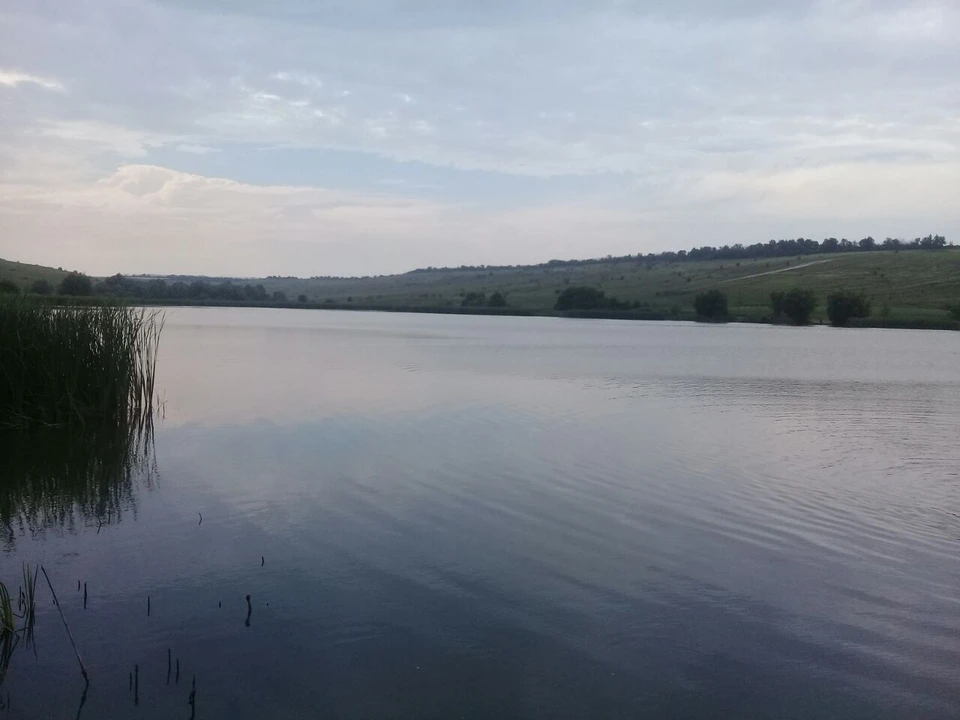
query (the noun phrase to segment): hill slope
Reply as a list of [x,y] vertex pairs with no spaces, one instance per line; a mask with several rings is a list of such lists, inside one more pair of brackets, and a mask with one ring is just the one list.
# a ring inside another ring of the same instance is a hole
[[9,280],[15,283],[25,290],[29,288],[36,280],[45,279],[55,288],[67,273],[60,269],[43,266],[22,263],[0,259],[0,280]]
[[[826,294],[839,289],[863,291],[872,299],[874,316],[894,324],[952,323],[945,306],[960,303],[960,247],[938,250],[883,251],[817,254],[799,257],[750,259],[737,261],[654,261],[634,258],[575,264],[489,268],[420,270],[398,275],[362,278],[244,278],[237,283],[261,283],[269,293],[282,290],[292,302],[303,294],[310,304],[332,304],[339,307],[434,309],[457,309],[467,293],[504,293],[510,309],[549,314],[561,290],[572,285],[593,286],[622,301],[641,303],[645,313],[691,318],[695,294],[717,287],[729,296],[731,314],[748,320],[760,320],[770,314],[769,297],[772,291],[800,287],[814,291],[821,304],[813,319],[824,318]],[[0,278],[10,278],[26,289],[33,280],[43,277],[55,285],[65,275],[63,270],[0,260]],[[175,278],[189,282],[197,278]]]
[[539,312],[550,311],[561,289],[571,285],[593,286],[621,300],[641,303],[653,310],[672,315],[679,305],[681,315],[691,311],[695,294],[716,287],[728,294],[732,313],[756,320],[769,314],[769,293],[797,286],[815,291],[824,312],[826,294],[839,289],[863,291],[873,300],[875,314],[887,306],[891,319],[923,316],[949,320],[945,305],[960,302],[960,249],[828,254],[788,258],[693,262],[654,262],[635,260],[567,266],[418,271],[401,275],[356,279],[314,279],[268,278],[261,281],[268,291],[281,290],[292,299],[303,293],[313,302],[355,303],[370,306],[440,307],[459,305],[465,293],[505,293],[509,307]]

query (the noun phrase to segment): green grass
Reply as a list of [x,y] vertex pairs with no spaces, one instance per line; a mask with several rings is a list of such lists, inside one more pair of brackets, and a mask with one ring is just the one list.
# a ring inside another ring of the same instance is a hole
[[0,280],[8,280],[19,286],[23,291],[27,291],[36,280],[47,280],[55,289],[68,272],[61,269],[0,259]]
[[798,287],[811,290],[820,302],[812,320],[826,322],[826,296],[840,289],[866,293],[873,305],[873,315],[866,322],[876,324],[960,327],[947,310],[948,305],[960,303],[960,247],[941,250],[880,251],[809,255],[798,257],[733,261],[667,262],[632,259],[594,263],[463,270],[453,269],[364,278],[268,278],[251,280],[263,284],[268,293],[284,291],[294,307],[299,294],[308,296],[306,306],[425,311],[454,311],[468,292],[502,293],[507,297],[508,311],[550,315],[559,292],[571,285],[593,286],[622,301],[642,303],[641,311],[620,314],[625,317],[669,317],[692,319],[695,294],[717,287],[728,295],[731,316],[756,322],[770,317],[770,292]]
[[692,318],[695,294],[717,287],[728,295],[731,315],[756,321],[770,316],[770,292],[798,286],[813,291],[820,303],[813,320],[826,319],[826,295],[838,289],[865,292],[872,301],[874,318],[884,311],[888,317],[906,322],[914,318],[951,324],[947,305],[960,302],[960,249],[810,255],[801,257],[731,261],[652,263],[637,260],[558,267],[501,268],[486,270],[445,270],[361,279],[262,279],[267,291],[282,290],[292,299],[303,293],[314,303],[330,298],[336,306],[435,308],[458,306],[463,295],[469,292],[504,292],[509,307],[539,313],[550,312],[558,294],[569,285],[594,286],[623,301],[643,303],[645,312],[671,317],[678,308],[680,317]]
[[0,298],[0,428],[58,427],[91,425],[121,427],[140,422],[152,412],[156,355],[163,320],[156,313],[115,305],[92,307],[58,307],[36,302],[21,295]]

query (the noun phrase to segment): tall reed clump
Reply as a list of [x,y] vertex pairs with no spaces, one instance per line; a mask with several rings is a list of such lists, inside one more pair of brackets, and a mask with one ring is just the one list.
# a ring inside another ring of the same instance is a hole
[[157,312],[117,305],[55,307],[18,296],[0,300],[0,428],[61,427],[95,425],[121,427],[146,421],[152,414],[157,350],[164,318]]

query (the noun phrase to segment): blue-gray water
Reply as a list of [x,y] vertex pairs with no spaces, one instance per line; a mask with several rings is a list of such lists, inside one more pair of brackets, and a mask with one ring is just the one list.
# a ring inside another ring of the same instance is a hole
[[[155,457],[137,467],[117,516],[102,524],[85,512],[10,525],[0,578],[17,587],[21,561],[44,562],[92,679],[82,718],[188,718],[190,683],[196,677],[196,718],[936,718],[960,716],[960,334],[925,332],[234,309],[175,309],[168,311],[157,377],[165,415],[156,428]],[[42,577],[36,652],[18,650],[0,692],[12,718],[74,718],[83,681]],[[167,681],[167,648],[180,663],[180,682]],[[139,666],[139,706],[127,686],[135,664]],[[77,580],[89,585],[86,610]]]

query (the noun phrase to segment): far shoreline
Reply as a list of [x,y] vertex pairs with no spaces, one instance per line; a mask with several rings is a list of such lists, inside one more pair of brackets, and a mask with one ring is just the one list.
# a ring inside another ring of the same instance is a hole
[[[466,315],[520,317],[550,317],[566,319],[584,319],[662,322],[676,321],[712,325],[742,324],[793,327],[834,327],[827,322],[819,321],[800,326],[777,322],[764,317],[733,316],[720,320],[706,320],[688,312],[675,316],[654,311],[636,310],[572,310],[568,311],[453,306],[380,306],[357,303],[273,302],[243,302],[220,300],[186,300],[182,301],[138,299],[130,305],[149,307],[240,308],[319,310],[334,310],[356,312],[377,312],[446,315]],[[901,329],[955,331],[960,330],[960,321],[930,320],[925,318],[901,319],[868,317],[851,319],[845,329]],[[86,302],[90,304],[99,304],[98,300],[90,298]]]

